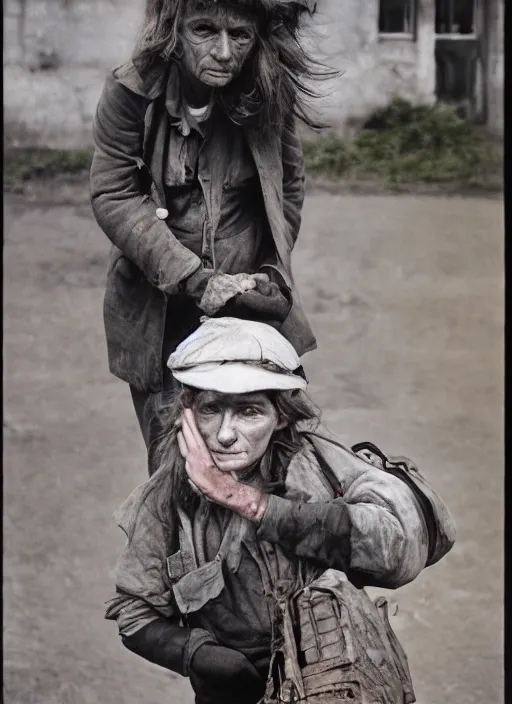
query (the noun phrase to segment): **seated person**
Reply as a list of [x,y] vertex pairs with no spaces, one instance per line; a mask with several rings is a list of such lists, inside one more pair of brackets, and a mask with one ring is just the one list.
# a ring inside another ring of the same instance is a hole
[[428,565],[440,559],[453,544],[453,525],[441,501],[431,492],[437,507],[437,529],[446,539],[436,541],[423,505],[411,484],[361,458],[338,443],[319,425],[319,413],[304,391],[307,386],[294,348],[276,329],[262,323],[231,318],[208,319],[176,348],[168,363],[177,384],[176,396],[160,412],[167,430],[153,459],[159,467],[152,477],[133,492],[115,517],[129,539],[118,562],[116,583],[117,595],[110,603],[106,618],[116,620],[125,647],[152,662],[190,678],[197,704],[257,703],[263,697],[272,648],[274,589],[300,589],[330,568],[343,571],[354,583],[395,588],[410,582]]

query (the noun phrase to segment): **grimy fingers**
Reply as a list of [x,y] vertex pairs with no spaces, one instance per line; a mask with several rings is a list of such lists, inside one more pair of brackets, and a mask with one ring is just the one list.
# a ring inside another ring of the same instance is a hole
[[261,274],[255,274],[251,276],[256,285],[256,290],[263,295],[269,295],[271,292],[271,285],[269,277],[267,274],[259,273]]
[[243,291],[247,291],[255,289],[257,287],[257,283],[252,277],[248,278],[241,281],[240,285]]
[[198,432],[195,424],[195,420],[191,409],[184,409],[183,416],[182,431],[189,447],[195,446],[199,446]]
[[263,273],[256,273],[251,275],[253,279],[254,280],[259,283],[269,283],[270,280],[268,275]]
[[185,409],[184,414],[184,420],[182,430],[183,430],[188,447],[203,451],[207,451],[207,449],[203,439],[197,427],[192,409]]

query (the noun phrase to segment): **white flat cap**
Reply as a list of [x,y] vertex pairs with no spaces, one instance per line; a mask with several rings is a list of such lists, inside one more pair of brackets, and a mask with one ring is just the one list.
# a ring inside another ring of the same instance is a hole
[[223,393],[246,393],[264,390],[290,390],[307,388],[307,381],[296,373],[300,366],[300,361],[292,345],[274,328],[263,323],[226,317],[206,319],[199,328],[181,343],[169,358],[167,364],[176,379],[186,385],[205,390],[211,390]]

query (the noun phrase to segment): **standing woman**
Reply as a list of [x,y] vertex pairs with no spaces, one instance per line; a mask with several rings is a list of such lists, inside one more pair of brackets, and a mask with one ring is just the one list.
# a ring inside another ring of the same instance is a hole
[[94,123],[95,152],[91,172],[91,199],[97,222],[114,245],[108,275],[104,312],[110,371],[130,385],[135,410],[148,448],[161,431],[154,411],[158,395],[171,388],[172,380],[163,361],[199,325],[201,316],[227,315],[271,323],[292,343],[299,356],[317,347],[295,290],[291,270],[291,253],[299,232],[304,194],[303,153],[294,127],[297,118],[309,124],[303,100],[313,94],[306,81],[321,76],[298,41],[301,17],[314,11],[311,0],[147,0],[145,24],[132,60],[114,70],[106,80]]

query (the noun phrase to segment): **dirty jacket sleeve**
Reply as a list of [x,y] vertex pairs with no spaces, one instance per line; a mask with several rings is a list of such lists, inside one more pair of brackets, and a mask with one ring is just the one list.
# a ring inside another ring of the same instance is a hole
[[188,674],[188,666],[196,650],[206,642],[215,643],[215,638],[204,629],[188,629],[180,625],[180,616],[173,602],[171,586],[167,576],[167,536],[157,497],[166,494],[166,478],[158,471],[150,480],[135,490],[115,514],[116,521],[127,537],[127,542],[118,560],[116,568],[116,596],[109,601],[105,618],[115,620],[124,643],[129,649],[151,661],[183,674]]
[[[302,219],[302,211],[305,195],[305,172],[302,146],[296,130],[295,118],[291,114],[285,121],[282,136],[283,191],[283,213],[287,224],[290,241],[290,249],[293,249],[299,233]],[[287,275],[282,265],[277,261],[276,256],[272,255],[260,267],[259,271],[268,274],[271,281],[278,284],[280,288],[287,296],[291,297],[290,288],[287,281]]]
[[302,146],[296,130],[295,117],[289,116],[285,122],[283,133],[282,146],[283,180],[283,205],[284,215],[289,228],[290,239],[292,248],[297,240],[301,224],[301,216],[305,193],[305,172]]
[[289,552],[299,557],[309,559],[326,568],[332,568],[355,574],[367,585],[395,588],[412,581],[426,565],[428,557],[428,536],[426,522],[414,493],[405,483],[381,470],[368,465],[368,468],[351,477],[342,487],[343,497],[324,502],[302,502],[271,495],[258,530],[258,537],[269,542],[278,543]]
[[149,100],[134,93],[120,83],[112,72],[107,79],[97,109],[93,130],[95,149],[91,168],[90,183],[92,207],[98,224],[110,240],[142,271],[149,282],[165,293],[172,294],[176,292],[181,281],[187,278],[199,268],[201,262],[197,256],[178,241],[164,221],[156,216],[157,205],[151,196],[142,191],[140,184],[147,169],[143,161],[144,119]]

